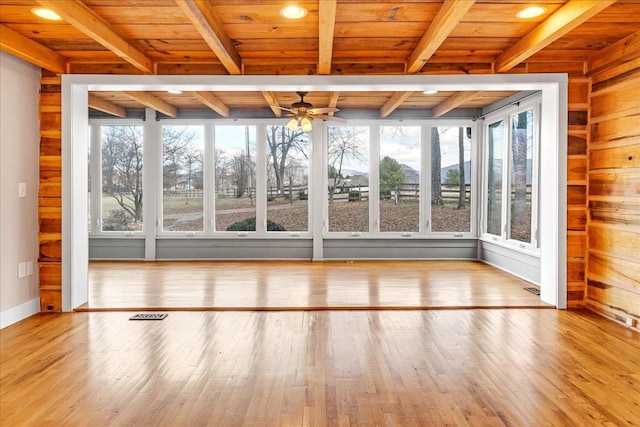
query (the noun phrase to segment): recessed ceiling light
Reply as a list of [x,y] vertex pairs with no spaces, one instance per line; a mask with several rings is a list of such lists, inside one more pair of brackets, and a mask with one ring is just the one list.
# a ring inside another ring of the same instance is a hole
[[174,89],[170,89],[172,90],[167,90],[168,93],[173,94],[180,94],[184,93],[180,90]]
[[438,93],[438,91],[436,90],[424,90],[422,93],[426,95],[432,95]]
[[33,8],[31,11],[33,14],[44,19],[53,20],[62,20],[62,19],[58,14],[53,11],[49,9],[43,8]]
[[307,10],[303,7],[295,5],[290,5],[285,7],[280,10],[280,15],[288,19],[300,19],[307,15]]
[[545,8],[540,6],[533,6],[520,10],[520,11],[516,13],[516,17],[520,18],[521,19],[528,19],[537,17],[543,14],[545,10]]

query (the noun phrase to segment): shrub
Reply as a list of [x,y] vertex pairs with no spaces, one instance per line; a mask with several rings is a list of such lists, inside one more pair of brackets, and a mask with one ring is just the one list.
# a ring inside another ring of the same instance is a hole
[[[256,217],[251,217],[234,223],[229,226],[226,231],[256,231]],[[286,231],[283,226],[279,224],[269,220],[267,220],[267,231]]]
[[301,191],[300,191],[298,196],[299,200],[308,200],[308,194],[303,190]]
[[383,200],[387,200],[391,199],[391,190],[389,189],[381,189],[380,192],[380,199]]
[[131,221],[131,217],[122,209],[115,210],[110,210],[107,216],[103,219],[102,224],[102,231],[132,231],[135,229],[129,226],[129,222]]

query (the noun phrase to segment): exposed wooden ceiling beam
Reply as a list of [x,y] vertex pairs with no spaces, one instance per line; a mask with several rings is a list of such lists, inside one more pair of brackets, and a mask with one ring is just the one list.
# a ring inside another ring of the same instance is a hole
[[335,23],[337,4],[337,0],[324,0],[319,2],[318,6],[319,18],[319,56],[317,73],[322,75],[331,73],[333,46]]
[[206,42],[219,59],[230,74],[242,74],[242,65],[240,56],[235,47],[233,42],[225,32],[221,23],[215,14],[208,0],[176,0],[177,4],[189,19]]
[[96,110],[115,116],[124,118],[126,115],[126,109],[109,101],[91,94],[89,94],[88,99],[88,106]]
[[66,73],[67,68],[65,57],[34,41],[16,32],[4,25],[0,24],[0,49],[35,65],[48,70],[59,73]]
[[201,91],[197,92],[193,92],[193,95],[207,106],[217,113],[223,117],[229,117],[229,108],[218,98],[214,94],[210,92],[204,92]]
[[[336,91],[330,93],[329,101],[327,106],[330,107],[337,107],[338,100],[340,95],[340,92]],[[333,116],[335,112],[329,112],[328,115]]]
[[458,107],[473,98],[481,92],[473,91],[474,92],[464,91],[456,94],[448,98],[433,108],[433,112],[432,117],[437,118]]
[[262,91],[261,93],[269,106],[276,117],[281,117],[282,115],[282,110],[278,108],[279,104],[274,92],[268,91]]
[[163,100],[147,92],[140,92],[126,91],[122,93],[140,103],[146,106],[166,115],[170,117],[177,117],[177,108]]
[[408,61],[407,68],[407,73],[415,73],[419,71],[450,34],[474,4],[476,0],[445,0],[434,19],[410,56]]
[[111,26],[86,6],[79,0],[38,0],[39,4],[54,11],[68,23],[137,68],[145,73],[153,73],[153,61],[131,43],[114,30]]
[[403,92],[395,92],[387,102],[381,107],[380,112],[380,117],[385,118],[401,105],[413,92],[411,91],[407,91]]
[[504,52],[496,59],[494,67],[496,72],[506,72],[568,33],[615,2],[617,0],[601,0],[595,1],[571,0],[542,22],[529,33]]

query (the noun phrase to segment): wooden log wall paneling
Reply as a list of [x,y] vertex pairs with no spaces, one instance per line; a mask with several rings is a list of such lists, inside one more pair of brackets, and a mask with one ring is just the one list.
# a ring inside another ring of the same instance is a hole
[[588,150],[588,193],[587,242],[588,246],[586,307],[624,323],[633,328],[640,329],[640,229],[640,95],[640,63],[624,59],[639,55],[612,55],[621,47],[613,46],[599,58],[592,59],[592,66],[597,66],[596,72],[591,75],[592,85],[590,96],[590,130]]
[[567,299],[569,308],[583,306],[586,290],[585,278],[586,262],[586,249],[587,233],[586,229],[587,217],[587,168],[588,118],[590,79],[575,71],[570,74],[568,89],[569,112],[568,117],[568,141],[567,178],[568,182],[567,195]]
[[39,103],[40,127],[40,165],[39,170],[40,176],[38,209],[39,229],[39,253],[40,309],[44,312],[56,312],[61,311],[62,303],[61,299],[62,271],[62,204],[61,167],[62,163],[61,150],[61,78],[55,75],[43,70]]

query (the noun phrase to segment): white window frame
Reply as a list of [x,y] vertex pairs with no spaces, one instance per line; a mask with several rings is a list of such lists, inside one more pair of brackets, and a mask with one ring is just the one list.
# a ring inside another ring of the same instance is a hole
[[[328,198],[324,197],[323,216],[326,220],[323,229],[323,237],[327,239],[343,239],[347,238],[362,239],[413,239],[474,238],[478,237],[478,215],[477,211],[478,175],[478,147],[480,143],[477,139],[476,123],[471,119],[426,119],[422,120],[400,120],[396,121],[388,120],[348,120],[346,123],[334,126],[355,127],[369,127],[369,230],[365,232],[333,232],[328,229]],[[380,195],[379,191],[380,133],[381,127],[395,127],[421,127],[420,156],[421,169],[420,174],[419,232],[384,232],[380,231]],[[458,231],[436,232],[431,231],[431,140],[430,131],[431,127],[458,127],[471,128],[471,174],[470,227],[469,231]],[[323,171],[328,169],[327,152],[328,145],[325,140]],[[324,188],[328,188],[328,178],[325,172],[324,177]]]
[[[163,185],[158,185],[156,191],[156,234],[158,238],[214,238],[219,239],[256,238],[278,239],[299,238],[310,238],[312,234],[312,198],[313,186],[309,178],[309,202],[307,222],[307,231],[287,231],[281,232],[267,231],[267,199],[266,195],[267,183],[267,147],[266,130],[268,126],[286,126],[286,119],[245,119],[232,121],[204,119],[162,119],[157,122],[157,144],[159,148],[156,157],[157,169],[156,182],[162,183],[162,126],[184,126],[195,125],[204,126],[204,137],[205,141],[204,154],[203,190],[204,194],[203,206],[204,226],[202,231],[164,231],[163,226]],[[215,230],[215,203],[214,194],[215,182],[214,159],[215,137],[215,127],[246,126],[256,128],[256,184],[255,188],[256,196],[255,202],[256,214],[256,231],[241,232],[220,230]],[[309,175],[311,179],[314,162],[312,154],[313,138],[313,133],[309,133]],[[316,122],[315,126],[320,126],[322,122]]]
[[[89,201],[91,214],[91,231],[88,236],[95,237],[143,237],[147,228],[149,225],[143,211],[143,226],[142,230],[130,231],[102,231],[103,214],[102,209],[102,164],[101,127],[106,126],[138,126],[142,127],[143,137],[143,152],[146,148],[147,142],[146,143],[147,136],[145,130],[144,121],[140,119],[92,119],[89,121],[90,133],[90,138],[89,142],[91,150],[90,163],[91,183],[90,192],[91,196]],[[147,178],[146,167],[143,156],[143,169],[142,174],[143,186]],[[145,202],[143,198],[143,207]]]
[[[536,95],[502,109],[485,117],[482,126],[483,139],[482,144],[482,161],[483,167],[481,192],[479,196],[482,201],[481,228],[480,240],[507,247],[514,250],[536,256],[540,256],[539,227],[539,190],[540,182],[539,178],[541,121],[541,97]],[[532,185],[531,196],[531,242],[523,242],[509,238],[510,230],[511,211],[510,206],[512,155],[512,117],[529,109],[533,109],[534,122],[533,131]],[[504,131],[502,167],[502,206],[500,235],[491,234],[487,232],[488,214],[488,205],[487,201],[488,193],[488,156],[489,126],[500,121],[505,123]]]

